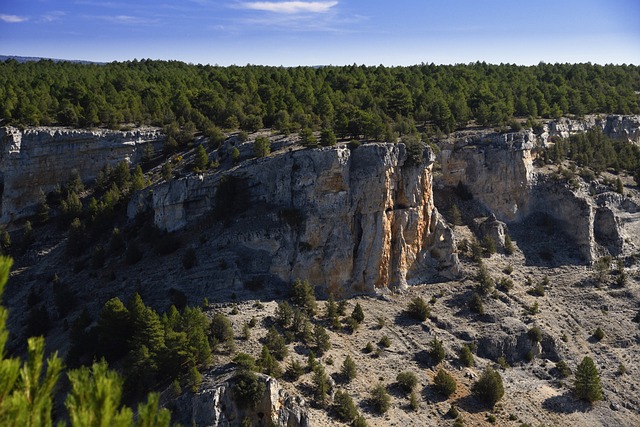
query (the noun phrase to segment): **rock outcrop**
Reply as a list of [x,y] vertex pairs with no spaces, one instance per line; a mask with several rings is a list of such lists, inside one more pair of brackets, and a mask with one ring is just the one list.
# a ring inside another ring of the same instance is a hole
[[227,242],[245,252],[244,257],[256,261],[243,265],[243,274],[262,274],[287,282],[302,278],[337,294],[369,293],[389,288],[402,288],[413,282],[421,282],[438,275],[452,278],[460,272],[451,232],[434,206],[432,194],[431,150],[425,150],[426,164],[410,165],[404,144],[366,144],[354,150],[344,147],[298,150],[246,162],[227,173],[188,177],[155,186],[135,196],[129,207],[130,218],[143,211],[152,211],[158,227],[172,231],[212,214],[228,226],[217,242]]
[[48,193],[58,184],[64,184],[70,177],[71,171],[77,170],[83,180],[88,181],[94,179],[101,168],[106,164],[114,164],[123,160],[135,163],[142,158],[144,145],[148,143],[161,143],[165,137],[158,129],[142,128],[130,131],[92,130],[45,127],[21,129],[11,127],[0,128],[0,183],[2,190],[1,223],[6,224],[17,219],[30,215],[37,203],[40,190]]
[[173,416],[185,425],[216,427],[239,425],[246,419],[251,420],[251,425],[258,426],[269,426],[306,427],[310,425],[306,402],[302,398],[291,395],[282,389],[276,379],[262,374],[256,374],[259,382],[265,386],[265,392],[255,407],[244,407],[233,397],[233,388],[234,380],[233,376],[228,376],[214,383],[204,384],[197,393],[184,395],[175,402],[175,410]]
[[609,116],[591,115],[581,119],[573,119],[563,118],[556,120],[549,121],[543,128],[543,132],[540,136],[542,142],[545,143],[554,137],[566,138],[577,133],[582,133],[591,129],[600,128],[603,133],[615,139],[624,140],[631,143],[640,144],[640,116],[608,115]]
[[635,246],[640,245],[636,232],[640,220],[634,202],[619,200],[610,196],[593,197],[589,188],[575,187],[535,172],[533,165],[535,147],[545,147],[555,136],[562,138],[597,127],[609,136],[625,140],[630,143],[640,143],[640,116],[591,116],[581,120],[562,119],[545,123],[539,136],[529,130],[509,133],[468,132],[454,135],[441,143],[442,183],[447,186],[464,185],[477,201],[500,220],[509,223],[521,222],[533,214],[540,212],[549,215],[561,225],[564,232],[574,240],[582,257],[588,262],[605,253],[620,254],[626,241]]

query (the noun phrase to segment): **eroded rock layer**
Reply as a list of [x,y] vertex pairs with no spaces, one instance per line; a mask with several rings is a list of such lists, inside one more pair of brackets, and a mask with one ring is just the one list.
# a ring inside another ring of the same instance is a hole
[[293,151],[246,163],[228,173],[189,177],[155,186],[134,197],[129,208],[130,218],[146,210],[152,210],[156,225],[172,232],[211,213],[228,226],[219,238],[244,249],[252,260],[261,260],[243,265],[243,274],[259,273],[272,275],[288,283],[300,277],[336,293],[349,294],[391,288],[401,288],[436,275],[452,277],[460,273],[451,231],[441,218],[433,203],[432,190],[431,151],[425,151],[427,164],[415,165],[409,164],[404,144],[366,144],[354,150],[343,147]]
[[49,192],[58,184],[64,184],[70,177],[72,171],[77,170],[83,180],[87,181],[95,178],[99,170],[106,164],[114,164],[123,160],[135,163],[142,158],[144,144],[164,140],[164,136],[158,129],[144,128],[128,131],[92,130],[40,127],[22,130],[12,127],[0,128],[0,178],[2,186],[2,217],[0,221],[4,224],[31,214],[37,202],[40,191]]
[[589,188],[585,185],[571,186],[560,180],[555,180],[534,168],[533,164],[535,148],[546,146],[555,137],[566,138],[574,134],[598,128],[611,137],[624,140],[630,143],[640,143],[640,116],[613,116],[601,117],[594,116],[579,120],[562,119],[544,124],[541,134],[537,135],[530,130],[510,133],[468,132],[455,135],[441,144],[442,184],[449,186],[464,185],[477,201],[500,220],[510,223],[522,222],[533,214],[542,213],[548,215],[560,224],[560,230],[573,239],[584,261],[591,262],[597,257],[605,254],[620,255],[626,244],[631,249],[640,247],[638,203],[616,195],[607,188]]

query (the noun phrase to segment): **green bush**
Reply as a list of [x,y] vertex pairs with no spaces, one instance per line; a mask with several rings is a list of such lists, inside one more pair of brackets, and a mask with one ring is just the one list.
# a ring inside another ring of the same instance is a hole
[[397,375],[396,380],[398,385],[405,393],[409,393],[416,387],[417,383],[417,377],[414,372],[408,371],[403,371]]
[[348,354],[343,363],[341,370],[341,375],[345,378],[346,382],[349,382],[357,377],[357,368],[355,363],[351,357]]
[[300,362],[296,359],[291,359],[287,366],[285,371],[285,375],[290,381],[294,381],[298,380],[300,376],[304,375],[304,368]]
[[600,340],[604,339],[605,335],[604,330],[603,332],[602,328],[598,327],[594,332],[592,337],[598,341],[602,341]]
[[259,380],[257,376],[254,372],[247,370],[240,370],[235,375],[233,379],[232,394],[235,400],[241,407],[248,408],[254,408],[262,399],[266,390],[265,384]]
[[479,378],[472,387],[472,391],[477,398],[489,406],[492,407],[504,396],[504,390],[503,381],[501,375],[490,367],[487,367]]
[[572,374],[572,372],[570,368],[563,359],[554,364],[560,378],[566,378]]
[[361,324],[365,317],[361,306],[358,302],[357,302],[356,305],[351,315],[351,317],[357,322]]
[[420,407],[420,401],[418,395],[415,391],[410,392],[409,400],[409,404],[410,408],[414,411],[417,411]]
[[354,420],[358,414],[357,409],[352,399],[346,391],[338,390],[334,396],[334,409],[337,415],[340,420],[346,422],[350,422]]
[[254,357],[246,353],[241,352],[236,355],[233,359],[233,363],[239,368],[237,369],[242,369],[252,371],[257,371],[256,361]]
[[389,337],[385,335],[385,336],[382,337],[379,342],[379,346],[383,348],[387,348],[390,347],[391,343],[391,341]]
[[422,322],[426,320],[430,315],[430,308],[423,298],[419,297],[414,297],[409,304],[407,310],[407,314],[412,318],[418,321]]
[[389,409],[391,404],[391,398],[386,388],[382,383],[378,383],[371,391],[370,402],[374,408],[378,413],[382,414],[386,413]]
[[223,343],[234,339],[234,332],[230,320],[222,313],[216,313],[212,319],[210,328],[211,334],[217,341]]
[[264,136],[258,136],[253,143],[253,147],[254,155],[259,158],[268,156],[271,151],[271,144],[268,138]]
[[468,367],[472,367],[476,364],[475,363],[474,357],[472,352],[468,345],[463,345],[460,350],[459,355],[460,363],[464,366]]
[[542,332],[540,328],[534,326],[527,331],[527,335],[530,340],[534,342],[540,342],[542,339]]
[[471,311],[481,315],[484,315],[485,311],[484,310],[484,305],[482,299],[479,294],[474,292],[468,302],[468,306]]
[[285,339],[277,330],[274,326],[271,326],[266,335],[264,341],[264,343],[267,347],[273,356],[278,360],[282,361],[287,356],[288,350]]
[[447,372],[444,369],[440,368],[438,372],[434,378],[434,385],[438,391],[438,392],[447,397],[451,396],[455,392],[457,388],[457,384],[454,378]]
[[440,363],[445,359],[446,355],[445,350],[441,341],[434,337],[434,338],[430,343],[430,349],[429,354],[436,364]]
[[504,248],[506,256],[507,255],[512,255],[515,251],[515,247],[511,238],[508,234],[505,237]]

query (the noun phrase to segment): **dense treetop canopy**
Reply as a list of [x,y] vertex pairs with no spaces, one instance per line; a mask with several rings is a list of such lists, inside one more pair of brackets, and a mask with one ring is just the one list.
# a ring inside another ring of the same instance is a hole
[[9,60],[0,63],[0,117],[5,124],[37,125],[106,126],[115,128],[124,123],[157,125],[194,123],[202,132],[216,127],[252,129],[263,126],[291,132],[306,128],[332,128],[339,137],[382,137],[390,126],[401,134],[414,124],[428,122],[447,133],[473,120],[482,125],[505,125],[515,117],[558,117],[569,114],[608,113],[630,114],[639,113],[640,67],[631,65],[551,64],[541,63],[537,66],[493,65],[478,62],[466,65],[443,65],[423,64],[409,67],[359,66],[298,67],[294,68],[260,66],[228,67],[192,65],[179,62],[147,60],[104,64],[83,64],[45,60],[25,63]]

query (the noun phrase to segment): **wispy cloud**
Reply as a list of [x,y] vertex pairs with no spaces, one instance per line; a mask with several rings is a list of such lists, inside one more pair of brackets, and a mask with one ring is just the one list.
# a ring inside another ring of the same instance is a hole
[[66,13],[61,11],[51,11],[53,12],[44,13],[46,14],[42,15],[41,20],[43,22],[53,22],[58,20],[64,16],[66,15]]
[[332,8],[338,4],[338,1],[311,1],[313,2],[295,1],[273,2],[267,1],[261,1],[257,2],[253,2],[239,3],[237,7],[244,9],[263,11],[287,14],[310,13],[322,13],[327,12]]
[[8,23],[19,23],[27,21],[28,19],[27,17],[23,17],[15,15],[0,14],[0,21],[2,21]]
[[131,25],[137,25],[156,24],[158,21],[158,19],[151,19],[140,17],[133,16],[129,15],[101,15],[103,16],[89,17],[100,19],[114,24]]

